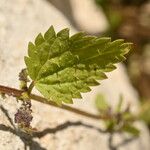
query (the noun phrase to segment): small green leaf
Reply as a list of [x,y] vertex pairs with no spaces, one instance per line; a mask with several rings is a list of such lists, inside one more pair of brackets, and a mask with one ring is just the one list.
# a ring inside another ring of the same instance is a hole
[[130,121],[134,120],[134,117],[132,113],[130,112],[124,112],[122,115],[123,119],[126,121]]
[[134,126],[126,123],[122,129],[124,131],[128,133],[133,135],[134,136],[138,136],[140,133],[139,129],[138,129]]
[[106,130],[110,132],[115,131],[115,127],[117,126],[117,122],[116,119],[112,119],[104,121],[106,128]]
[[139,115],[139,119],[143,120],[146,124],[150,125],[150,102],[148,101],[149,102],[145,102],[141,107],[141,109]]
[[98,94],[96,98],[95,104],[96,102],[96,107],[100,112],[104,111],[103,112],[108,110],[109,108],[108,102],[107,104],[105,97],[103,96],[105,95],[99,94]]
[[117,68],[113,65],[125,59],[124,55],[130,50],[130,43],[124,43],[124,40],[118,40],[111,42],[110,38],[103,37],[103,38],[92,36],[88,36],[81,32],[69,37],[69,29],[64,29],[56,34],[52,25],[44,35],[40,34],[36,38],[34,44],[30,42],[28,46],[28,56],[25,57],[25,61],[27,68],[28,74],[35,84],[35,86],[47,100],[51,100],[59,104],[63,102],[68,103],[73,103],[72,100],[74,98],[81,98],[81,93],[87,92],[91,91],[90,86],[95,86],[100,84],[97,80],[102,80],[107,78],[105,72],[112,71]]
[[123,102],[123,97],[124,96],[120,95],[118,103],[116,107],[116,111],[117,113],[121,112],[121,110]]

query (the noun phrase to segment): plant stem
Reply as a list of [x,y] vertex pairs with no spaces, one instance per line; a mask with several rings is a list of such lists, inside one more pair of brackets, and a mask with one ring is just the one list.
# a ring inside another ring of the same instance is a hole
[[[76,108],[71,107],[67,105],[62,104],[62,106],[61,107],[56,104],[55,102],[51,101],[49,101],[46,99],[37,95],[31,94],[30,92],[30,98],[36,101],[50,105],[55,107],[69,111],[83,116],[94,119],[110,119],[110,116],[103,116],[97,115],[84,111],[81,110]],[[0,86],[0,92],[2,93],[16,97],[20,97],[21,95],[24,91],[9,87],[8,87],[1,85]],[[34,83],[31,83],[30,89],[32,90],[32,89],[34,85]]]
[[32,90],[34,87],[34,82],[33,80],[29,86],[28,91],[29,96],[31,94]]

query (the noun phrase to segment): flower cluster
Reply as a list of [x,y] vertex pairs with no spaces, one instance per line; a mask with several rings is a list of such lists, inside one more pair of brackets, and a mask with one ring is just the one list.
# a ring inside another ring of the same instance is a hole
[[18,127],[25,128],[30,128],[31,126],[30,125],[33,118],[32,114],[31,105],[31,101],[25,101],[21,104],[23,105],[20,107],[15,115],[15,123],[16,123],[20,126]]

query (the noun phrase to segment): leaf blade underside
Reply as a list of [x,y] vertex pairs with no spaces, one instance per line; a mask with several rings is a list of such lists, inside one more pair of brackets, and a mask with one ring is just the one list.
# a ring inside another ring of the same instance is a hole
[[43,37],[40,33],[36,38],[34,44],[29,41],[28,50],[28,56],[25,57],[25,61],[30,79],[34,80],[35,86],[40,92],[44,97],[57,103],[57,104],[61,104],[62,102],[69,103],[73,103],[71,98],[81,98],[81,93],[87,92],[91,91],[90,86],[94,86],[99,85],[99,81],[98,83],[97,80],[102,80],[107,78],[104,72],[109,72],[117,68],[113,65],[125,59],[124,55],[129,51],[131,47],[131,43],[125,43],[122,39],[111,42],[111,38],[101,38],[93,36],[88,36],[81,32],[69,37],[69,29],[64,29],[56,34],[52,25]]

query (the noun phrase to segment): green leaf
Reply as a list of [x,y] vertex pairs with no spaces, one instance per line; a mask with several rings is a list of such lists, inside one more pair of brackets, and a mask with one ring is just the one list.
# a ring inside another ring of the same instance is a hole
[[96,105],[96,108],[101,112],[107,111],[109,108],[108,102],[107,104],[105,97],[103,96],[105,95],[99,94],[98,94],[95,101]]
[[68,103],[73,103],[71,98],[81,98],[81,93],[87,92],[91,91],[90,86],[95,86],[100,84],[96,80],[102,80],[107,78],[104,72],[108,72],[114,70],[115,68],[114,64],[119,62],[125,59],[124,55],[130,50],[131,43],[124,43],[124,40],[118,40],[111,42],[111,39],[103,37],[103,38],[92,36],[88,36],[81,32],[69,37],[69,29],[64,29],[56,34],[53,27],[52,25],[44,35],[40,34],[35,38],[35,43],[30,42],[28,46],[28,56],[25,57],[25,61],[30,78],[34,81],[36,87],[41,93],[44,97],[57,103],[60,104],[63,102]]
[[130,112],[124,112],[122,115],[123,120],[126,121],[130,121],[134,120],[134,115]]
[[138,136],[140,133],[139,129],[138,129],[134,126],[129,124],[125,124],[123,128],[121,129],[124,131],[128,133],[133,135],[134,136]]
[[104,121],[106,128],[107,131],[110,132],[115,131],[115,127],[117,126],[117,122],[116,119],[109,119],[111,120],[106,120]]
[[146,102],[144,102],[141,107],[141,109],[139,115],[139,119],[143,120],[146,124],[150,125],[150,102],[148,101]]
[[120,95],[118,103],[116,107],[116,111],[117,113],[121,112],[121,110],[123,102],[123,97],[124,96]]

